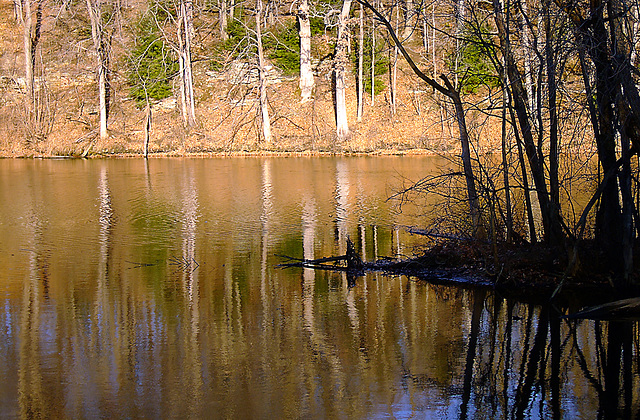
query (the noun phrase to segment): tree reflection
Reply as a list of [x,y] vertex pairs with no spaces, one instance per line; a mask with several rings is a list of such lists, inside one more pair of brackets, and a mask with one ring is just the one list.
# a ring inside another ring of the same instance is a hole
[[[480,291],[474,293],[471,323],[464,372],[464,385],[462,390],[459,418],[482,417],[517,419],[534,418],[596,417],[602,419],[635,418],[639,415],[638,380],[638,323],[564,320],[554,308],[507,301]],[[589,384],[592,389],[584,388],[582,384]],[[513,342],[521,343],[514,347]]]
[[[93,418],[97,417],[368,418],[632,418],[640,416],[638,324],[564,319],[552,308],[506,299],[489,291],[434,285],[414,279],[367,273],[352,285],[334,273],[274,269],[274,253],[286,250],[311,259],[334,254],[349,233],[368,258],[410,250],[395,221],[387,222],[361,215],[371,199],[357,198],[371,190],[348,177],[358,175],[346,158],[317,163],[315,187],[290,193],[311,181],[291,176],[294,167],[279,167],[276,159],[234,161],[243,170],[216,173],[199,160],[186,171],[179,161],[124,162],[138,177],[122,178],[113,168],[124,163],[99,163],[89,179],[68,176],[86,196],[77,223],[48,211],[58,203],[42,191],[23,197],[27,222],[17,227],[23,241],[15,249],[25,249],[14,279],[2,280],[0,367],[5,384],[0,383],[0,417]],[[196,271],[171,268],[168,258],[173,256],[201,263]],[[77,228],[77,235],[58,240],[61,232]],[[243,188],[222,187],[226,183],[241,182]],[[239,214],[238,218],[223,220],[226,214]]]

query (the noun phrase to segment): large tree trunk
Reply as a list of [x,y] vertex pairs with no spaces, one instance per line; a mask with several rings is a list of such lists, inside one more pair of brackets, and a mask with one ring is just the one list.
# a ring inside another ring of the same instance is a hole
[[34,45],[32,36],[33,28],[32,29],[33,23],[31,7],[31,0],[25,0],[22,9],[23,39],[23,45],[25,57],[25,82],[28,100],[32,103],[34,102],[34,85],[35,81],[34,72],[35,63],[34,54],[35,48],[37,44]]
[[108,137],[108,133],[109,91],[109,64],[110,44],[103,25],[103,20],[101,4],[101,0],[87,0],[87,7],[90,19],[92,34],[92,38],[97,60],[97,77],[99,96],[99,128],[100,138],[104,139]]
[[347,23],[351,6],[351,0],[344,0],[340,16],[338,31],[335,50],[334,69],[335,97],[335,107],[336,129],[337,142],[340,143],[347,139],[349,135],[349,129],[346,105],[345,91],[346,89],[346,68],[348,60],[347,55],[348,32]]
[[180,75],[180,88],[182,107],[182,114],[185,127],[189,128],[195,126],[196,122],[195,111],[195,104],[193,86],[193,81],[191,51],[191,41],[194,34],[192,19],[192,3],[188,0],[182,0],[179,5],[178,22],[179,59]]
[[258,53],[259,77],[259,98],[262,121],[263,136],[266,145],[270,145],[272,141],[270,119],[268,109],[266,86],[266,65],[263,52],[261,28],[262,4],[262,0],[258,0],[257,4],[256,19],[256,38]]
[[309,9],[308,0],[301,0],[298,13],[300,44],[300,80],[299,84],[301,91],[301,102],[306,102],[311,100],[314,86],[314,78],[311,66],[311,32],[309,16]]
[[219,16],[220,34],[222,41],[227,41],[228,39],[227,26],[228,28],[228,19],[227,0],[219,0]]
[[107,124],[109,117],[109,106],[108,101],[109,89],[108,85],[109,81],[109,43],[106,39],[105,29],[102,24],[102,6],[100,0],[87,0],[87,9],[91,23],[91,37],[93,40],[93,47],[96,53],[97,65],[98,88],[100,126],[100,138],[105,139],[110,136],[107,130]]
[[[624,291],[629,285],[633,268],[633,245],[635,238],[633,223],[633,214],[636,210],[632,199],[630,160],[632,154],[631,143],[635,152],[640,151],[640,94],[631,74],[631,47],[628,41],[627,34],[623,35],[623,26],[627,27],[628,22],[624,22],[626,5],[613,1],[594,0],[589,4],[588,19],[582,16],[583,10],[556,0],[557,4],[567,13],[579,34],[581,62],[587,94],[592,97],[595,92],[595,103],[588,102],[600,162],[604,175],[598,190],[589,203],[594,203],[600,193],[598,209],[596,215],[596,239],[606,259],[606,263],[616,275],[614,279],[616,286]],[[582,51],[588,52],[595,69],[595,90],[593,93],[586,72],[585,55]],[[617,160],[617,137],[621,139],[621,158]],[[582,221],[586,216],[589,206],[583,212]]]
[[459,137],[461,144],[461,152],[466,184],[473,230],[473,236],[479,239],[484,239],[486,234],[481,218],[481,210],[475,182],[474,172],[472,167],[469,138],[466,122],[465,113],[459,93],[454,88],[446,77],[443,75],[441,76],[448,91],[448,97],[453,101],[459,132]]
[[556,56],[555,38],[556,28],[552,28],[550,12],[551,0],[545,0],[543,15],[546,39],[545,46],[545,56],[546,62],[547,80],[549,119],[549,181],[551,205],[559,206],[560,201],[559,190],[559,176],[558,172],[559,168],[559,139],[557,109]]
[[23,26],[23,45],[25,60],[24,67],[25,65],[25,118],[26,136],[28,140],[41,139],[46,135],[46,130],[44,122],[45,114],[44,109],[46,106],[42,97],[41,88],[36,88],[36,54],[40,39],[42,23],[42,0],[37,0],[35,14],[31,4],[31,0],[23,0],[15,3],[16,11]]
[[359,123],[362,119],[363,112],[364,92],[364,83],[363,79],[364,73],[363,69],[364,49],[364,18],[363,7],[360,3],[359,17],[358,56],[358,73],[357,90],[358,94],[357,113],[357,120]]

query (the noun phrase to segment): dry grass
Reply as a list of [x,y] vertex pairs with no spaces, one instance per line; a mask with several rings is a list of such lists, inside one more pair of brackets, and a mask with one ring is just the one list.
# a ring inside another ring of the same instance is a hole
[[[269,97],[274,139],[271,145],[261,141],[255,86],[232,86],[221,77],[206,71],[205,64],[196,64],[195,75],[198,125],[188,131],[183,128],[179,110],[167,100],[154,105],[150,152],[158,154],[300,153],[453,153],[458,151],[457,130],[450,111],[443,109],[431,92],[403,67],[399,73],[396,113],[392,116],[388,89],[375,97],[375,106],[371,106],[370,94],[365,95],[364,117],[360,123],[356,121],[356,87],[353,75],[349,73],[347,97],[349,119],[352,131],[349,139],[341,144],[336,144],[333,99],[329,72],[325,69],[316,78],[315,100],[300,104],[297,80],[284,78],[269,86]],[[49,45],[44,50],[52,49],[61,53],[43,58],[53,118],[53,131],[42,141],[26,141],[24,125],[24,94],[15,83],[23,73],[19,36],[21,29],[12,19],[12,2],[0,0],[0,13],[0,71],[3,82],[0,86],[0,156],[50,156],[133,155],[142,154],[144,113],[127,95],[128,89],[122,74],[115,72],[113,82],[114,93],[109,124],[110,137],[105,140],[98,139],[97,90],[90,66],[91,60],[81,46],[64,46],[71,34],[56,34],[59,46]],[[497,123],[489,122],[496,127],[488,129],[486,124],[476,124],[483,127],[484,133],[476,136],[479,150],[488,149],[496,138]],[[468,116],[472,126],[479,117],[471,111]],[[65,26],[48,30],[63,32]]]

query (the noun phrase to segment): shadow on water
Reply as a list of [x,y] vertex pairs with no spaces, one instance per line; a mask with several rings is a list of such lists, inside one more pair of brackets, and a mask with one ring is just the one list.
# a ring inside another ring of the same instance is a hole
[[[473,295],[471,325],[466,350],[463,387],[459,415],[459,419],[476,418],[497,418],[514,419],[537,418],[571,418],[577,414],[571,410],[589,395],[597,395],[597,406],[590,417],[599,419],[640,418],[640,391],[638,346],[640,338],[637,321],[600,321],[565,319],[552,306],[537,306],[500,299],[484,290],[478,290]],[[522,318],[514,314],[514,308],[523,305],[526,316]],[[583,381],[585,388],[574,386]]]

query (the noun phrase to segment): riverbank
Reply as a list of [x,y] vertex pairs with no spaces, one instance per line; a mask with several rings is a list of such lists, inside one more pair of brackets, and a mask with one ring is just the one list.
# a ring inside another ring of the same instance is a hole
[[[432,284],[455,285],[462,287],[483,288],[490,288],[500,295],[526,302],[541,304],[555,303],[567,307],[572,307],[574,312],[582,308],[640,294],[640,288],[634,287],[622,294],[613,287],[612,278],[614,274],[609,267],[603,265],[598,249],[593,240],[583,240],[578,250],[577,264],[570,266],[567,250],[557,247],[551,247],[542,243],[531,244],[527,243],[515,244],[499,243],[495,245],[471,240],[446,240],[411,258],[399,261],[382,261],[376,265],[380,269],[389,273],[407,275]],[[640,284],[640,273],[636,270],[631,281]]]
[[[244,157],[320,157],[351,156],[355,157],[368,156],[431,156],[440,154],[431,150],[421,149],[400,150],[392,149],[383,149],[366,152],[342,151],[327,152],[329,151],[271,151],[267,150],[251,151],[203,152],[178,152],[180,151],[149,153],[148,158],[152,159],[161,158],[221,158]],[[84,155],[73,154],[71,155],[55,155],[35,154],[13,155],[6,153],[0,152],[0,159],[72,159],[76,158],[97,159],[136,159],[145,157],[141,154],[137,153],[91,153]]]

